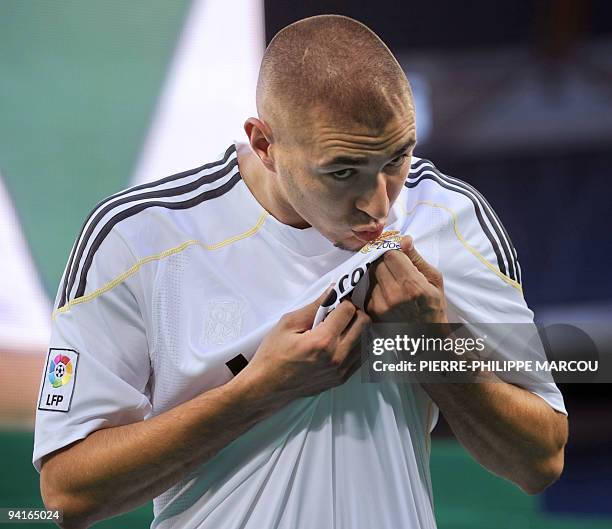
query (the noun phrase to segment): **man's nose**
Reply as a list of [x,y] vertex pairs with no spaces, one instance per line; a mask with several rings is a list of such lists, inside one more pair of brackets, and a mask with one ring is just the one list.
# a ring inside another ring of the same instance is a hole
[[355,203],[356,208],[366,213],[370,217],[378,221],[386,219],[389,209],[389,199],[387,187],[387,181],[384,174],[379,173],[375,181],[368,189],[363,191],[358,197]]

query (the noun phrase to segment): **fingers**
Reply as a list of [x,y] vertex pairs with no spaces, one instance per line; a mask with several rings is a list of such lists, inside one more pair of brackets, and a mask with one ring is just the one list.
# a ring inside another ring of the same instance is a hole
[[376,265],[373,271],[377,281],[375,287],[371,290],[373,295],[375,289],[380,290],[385,301],[390,304],[393,298],[394,290],[397,294],[398,284],[396,278],[385,261],[381,259]]
[[414,242],[413,238],[409,235],[406,235],[401,237],[400,242],[400,246],[403,253],[407,254],[412,250],[414,246]]
[[365,311],[358,309],[356,309],[354,317],[349,325],[341,336],[341,341],[347,343],[351,347],[356,344],[358,344],[362,334],[371,323],[371,319]]
[[423,275],[427,280],[429,282],[437,287],[442,287],[442,281],[443,283],[442,275],[436,268],[431,265],[419,254],[414,245],[412,237],[406,236],[401,239],[401,251],[407,256],[411,262]]
[[431,287],[427,279],[403,253],[393,250],[385,253],[377,264],[373,271],[376,283],[372,289],[367,308],[370,313],[379,317],[393,307],[406,301],[408,297],[415,296]]
[[383,257],[385,263],[399,285],[409,292],[424,291],[431,285],[439,289],[443,288],[443,278],[441,273],[434,267],[427,263],[417,252],[414,248],[410,251],[410,255],[406,255],[401,252],[395,251],[389,251]]
[[315,330],[319,328],[323,331],[331,333],[334,336],[340,336],[351,322],[357,310],[354,304],[348,300],[344,300],[335,308]]
[[303,331],[311,329],[314,319],[319,308],[326,300],[332,292],[333,285],[330,285],[321,295],[312,302],[297,310],[286,313],[281,319],[291,329],[298,331]]
[[442,277],[441,273],[422,258],[415,249],[411,237],[403,237],[401,243],[401,251],[392,250],[385,253],[370,270],[371,281],[369,295],[366,299],[366,310],[377,321],[391,318],[391,312],[400,318],[412,318],[418,315],[414,310],[414,302],[425,312],[435,306],[443,290]]
[[343,379],[347,380],[350,376],[362,363],[361,346],[361,339],[363,334],[371,323],[371,318],[364,311],[357,309],[354,317],[351,323],[341,338],[336,350],[335,360],[344,372]]
[[393,250],[395,251],[387,251],[382,257],[382,261],[386,264],[388,269],[396,281],[399,283],[405,278],[407,274],[415,274],[424,276],[407,255],[402,252]]
[[370,324],[371,320],[365,311],[359,309],[352,304],[352,302],[345,300],[318,326],[313,331],[313,337],[316,336],[335,349],[333,356],[336,364],[341,366],[345,361],[345,359],[349,352],[355,345],[359,345],[360,338],[366,327]]
[[382,288],[380,284],[376,284],[372,291],[370,296],[366,304],[366,309],[369,314],[374,317],[377,318],[382,314],[386,313],[389,309],[389,305],[386,300],[382,292]]
[[425,289],[429,284],[427,279],[410,260],[406,255],[396,251],[391,251],[384,255],[384,262],[393,278],[394,284],[394,290],[388,293],[387,301],[391,304],[403,295],[413,295]]

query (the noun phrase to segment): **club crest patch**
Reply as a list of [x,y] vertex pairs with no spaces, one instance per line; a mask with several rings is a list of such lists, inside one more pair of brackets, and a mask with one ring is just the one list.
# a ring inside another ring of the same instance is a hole
[[361,248],[360,253],[368,253],[371,251],[379,249],[400,249],[401,236],[399,230],[390,230],[384,232],[376,239],[367,243]]
[[44,377],[38,407],[39,410],[57,411],[65,412],[69,411],[74,390],[79,356],[79,353],[73,350],[51,348],[47,356]]

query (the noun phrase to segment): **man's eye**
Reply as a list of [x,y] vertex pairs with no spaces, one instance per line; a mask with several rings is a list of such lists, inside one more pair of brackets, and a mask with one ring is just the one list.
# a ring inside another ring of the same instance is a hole
[[349,178],[355,173],[354,169],[346,169],[339,171],[337,171],[330,173],[332,177],[338,180],[344,180]]
[[394,167],[398,167],[402,165],[408,156],[409,155],[405,154],[400,156],[399,156],[391,161],[388,165]]

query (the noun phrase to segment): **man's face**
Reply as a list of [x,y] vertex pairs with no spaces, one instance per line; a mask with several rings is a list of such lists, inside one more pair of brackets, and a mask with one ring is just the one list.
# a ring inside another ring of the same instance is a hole
[[352,251],[358,250],[381,233],[392,205],[397,198],[409,172],[411,154],[416,141],[414,115],[411,110],[405,109],[399,113],[382,128],[375,130],[357,124],[329,118],[329,113],[320,113],[300,135],[300,140],[279,147],[275,153],[278,182],[283,197],[297,214],[307,223],[315,228],[338,247]]

